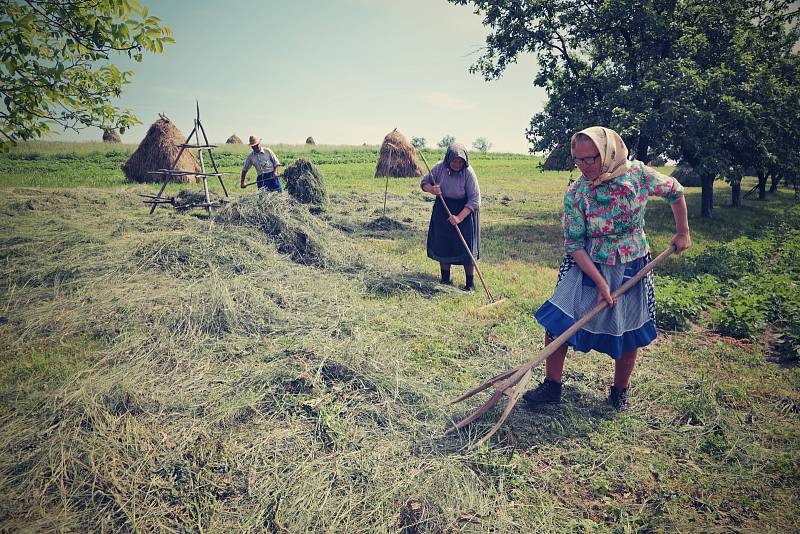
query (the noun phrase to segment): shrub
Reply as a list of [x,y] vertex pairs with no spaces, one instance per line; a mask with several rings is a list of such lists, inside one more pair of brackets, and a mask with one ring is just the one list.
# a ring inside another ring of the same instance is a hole
[[440,148],[446,148],[450,145],[456,142],[456,138],[453,136],[448,134],[443,137],[436,145]]
[[411,142],[412,146],[417,150],[421,150],[424,149],[427,143],[425,138],[423,137],[412,137]]
[[690,270],[697,275],[702,273],[714,275],[722,280],[734,280],[747,273],[761,272],[765,270],[765,263],[773,247],[772,242],[765,240],[754,240],[746,237],[742,237],[730,242],[710,247],[689,261]]
[[697,298],[697,294],[685,282],[668,277],[656,277],[656,287],[657,309],[656,322],[658,327],[666,330],[683,331],[688,328],[690,320],[696,319],[703,308],[702,302]]
[[721,334],[736,338],[754,339],[761,335],[767,325],[764,300],[761,296],[750,291],[734,287],[727,295],[720,308],[712,311],[712,321],[714,329]]

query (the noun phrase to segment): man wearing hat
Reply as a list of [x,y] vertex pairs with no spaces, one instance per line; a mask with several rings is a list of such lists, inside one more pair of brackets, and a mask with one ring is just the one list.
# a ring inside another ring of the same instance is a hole
[[241,188],[245,188],[245,177],[251,166],[255,166],[257,173],[257,179],[256,181],[258,189],[265,189],[269,191],[273,191],[282,192],[280,177],[277,173],[277,168],[282,166],[274,153],[270,148],[261,146],[262,138],[252,135],[250,135],[248,144],[252,147],[252,152],[248,156],[243,167],[240,184]]

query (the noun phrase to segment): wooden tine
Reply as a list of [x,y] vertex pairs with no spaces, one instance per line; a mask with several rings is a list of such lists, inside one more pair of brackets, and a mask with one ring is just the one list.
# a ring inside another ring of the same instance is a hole
[[477,442],[470,446],[471,449],[479,446],[490,438],[497,432],[508,417],[516,404],[521,397],[523,391],[532,375],[532,371],[530,368],[515,386],[508,396],[509,398],[507,405],[503,413],[499,419],[486,435],[485,435]]
[[478,393],[487,389],[497,382],[511,376],[519,368],[515,368],[500,374],[496,375],[492,378],[479,386],[450,401],[450,404],[455,404],[473,396]]

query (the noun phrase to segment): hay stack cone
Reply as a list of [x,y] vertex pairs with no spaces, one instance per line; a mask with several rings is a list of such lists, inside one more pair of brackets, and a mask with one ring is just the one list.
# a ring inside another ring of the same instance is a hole
[[314,139],[312,139],[314,138],[310,136],[306,138],[305,144],[310,145],[314,145],[316,144]]
[[698,175],[694,172],[692,167],[684,162],[681,162],[670,175],[679,181],[681,185],[688,187],[699,187],[702,185]]
[[424,174],[423,170],[417,159],[416,151],[407,138],[395,129],[386,135],[380,149],[380,154],[376,169],[375,177],[418,177]]
[[104,128],[103,130],[102,141],[105,143],[123,143],[120,134],[113,129],[109,128]]
[[[186,141],[186,137],[170,120],[163,116],[153,123],[137,149],[121,167],[128,181],[143,182],[157,182],[163,180],[163,176],[156,174],[148,174],[148,171],[155,171],[161,169],[170,169],[180,150],[178,146]],[[184,150],[180,158],[174,169],[185,171],[201,172],[200,166],[195,156],[188,150]],[[173,180],[192,183],[196,183],[197,179],[195,175],[186,175],[180,180],[173,176]]]
[[236,134],[232,134],[226,141],[226,144],[243,144],[243,141]]
[[327,199],[327,194],[323,176],[311,162],[304,159],[300,158],[291,165],[284,171],[284,175],[287,192],[299,202],[305,204],[311,204],[320,207],[324,205]]
[[574,165],[571,154],[569,143],[559,143],[550,153],[542,165],[542,170],[556,170],[560,171],[571,170]]

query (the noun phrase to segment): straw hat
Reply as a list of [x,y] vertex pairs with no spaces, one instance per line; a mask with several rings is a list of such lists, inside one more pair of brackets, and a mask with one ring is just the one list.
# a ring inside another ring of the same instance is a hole
[[249,141],[248,143],[251,147],[260,144],[262,140],[262,138],[257,136],[252,135],[249,137]]

